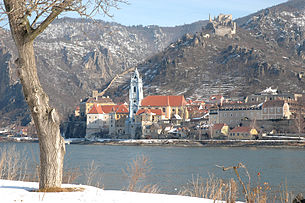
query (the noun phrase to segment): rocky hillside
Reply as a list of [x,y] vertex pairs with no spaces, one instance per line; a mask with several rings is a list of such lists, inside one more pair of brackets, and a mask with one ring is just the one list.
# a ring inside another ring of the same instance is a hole
[[[79,19],[64,18],[56,21],[47,28],[35,41],[39,77],[44,88],[50,96],[50,100],[53,106],[57,107],[65,116],[78,104],[80,99],[90,95],[92,90],[102,88],[111,79],[117,74],[142,62],[149,57],[161,51],[165,48],[172,42],[180,38],[186,33],[194,33],[201,30],[202,26],[207,22],[201,21],[188,25],[172,27],[144,26],[124,26],[119,24]],[[8,31],[0,30],[0,91],[1,95],[0,100],[0,120],[5,116],[10,120],[14,121],[20,117],[24,116],[26,104],[24,103],[20,85],[16,76],[14,62],[16,58],[16,52]]]
[[[173,43],[162,52],[156,55],[140,65],[139,68],[142,72],[145,83],[146,94],[183,94],[192,99],[209,97],[212,94],[222,93],[226,96],[231,97],[243,97],[248,94],[257,92],[271,86],[285,92],[304,92],[305,86],[304,74],[305,70],[305,1],[298,0],[294,0],[259,12],[236,21],[239,26],[237,27],[236,34],[221,36],[213,33],[209,25],[199,33],[184,35],[181,39]],[[118,88],[128,89],[128,83]],[[234,23],[223,22],[222,25]],[[117,92],[114,88],[113,92]]]

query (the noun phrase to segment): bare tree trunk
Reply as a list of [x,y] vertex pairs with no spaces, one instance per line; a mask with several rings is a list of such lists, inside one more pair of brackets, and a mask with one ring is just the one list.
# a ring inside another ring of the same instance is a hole
[[59,123],[60,125],[59,117],[55,109],[49,106],[49,98],[43,90],[38,77],[33,44],[36,36],[44,30],[59,14],[64,9],[52,9],[51,13],[41,25],[34,29],[30,26],[28,18],[28,13],[26,1],[20,0],[4,0],[5,7],[9,20],[11,33],[17,48],[19,57],[16,61],[18,74],[22,85],[25,98],[31,112],[32,117],[35,123],[39,139],[40,153],[40,173],[39,188],[44,189],[56,187],[61,187],[63,170],[63,163],[65,151],[64,141],[60,134]]
[[18,49],[19,57],[16,61],[18,68],[18,75],[21,81],[26,102],[27,102],[29,107],[37,129],[39,139],[40,153],[40,176],[39,187],[40,189],[44,188],[61,187],[63,170],[63,163],[65,152],[65,148],[64,139],[61,137],[59,125],[60,124],[59,117],[55,109],[49,106],[49,98],[43,90],[38,77],[33,46],[33,40],[24,44],[16,44]]

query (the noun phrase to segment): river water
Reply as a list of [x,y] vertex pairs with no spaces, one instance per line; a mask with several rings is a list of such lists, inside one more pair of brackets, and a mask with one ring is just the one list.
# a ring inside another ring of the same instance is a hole
[[[150,160],[151,170],[142,184],[157,184],[163,192],[172,193],[180,189],[190,180],[198,175],[206,178],[213,174],[216,177],[227,179],[232,177],[236,177],[233,171],[223,171],[215,166],[229,166],[236,165],[241,162],[246,166],[251,176],[252,182],[257,182],[257,173],[260,173],[260,182],[267,182],[274,188],[282,184],[286,184],[289,191],[296,193],[305,192],[305,149],[269,148],[248,148],[244,147],[240,148],[218,147],[182,147],[116,146],[93,145],[66,145],[65,169],[78,168],[83,172],[88,174],[88,167],[94,160],[94,167],[96,170],[92,183],[96,185],[102,186],[106,189],[121,189],[128,186],[128,182],[122,171],[130,163],[138,156],[144,155]],[[26,149],[29,159],[38,160],[38,143],[0,143],[0,147],[10,147],[15,145],[18,150]],[[83,176],[76,180],[76,182],[86,184],[87,178]],[[241,169],[241,177],[246,181],[245,173]]]

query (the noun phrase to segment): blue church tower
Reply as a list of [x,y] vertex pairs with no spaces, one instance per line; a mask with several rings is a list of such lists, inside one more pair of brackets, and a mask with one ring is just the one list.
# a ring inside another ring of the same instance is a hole
[[129,93],[129,115],[127,127],[126,132],[130,132],[129,133],[131,136],[131,138],[135,138],[137,125],[136,125],[135,121],[135,117],[137,112],[140,108],[142,99],[143,99],[143,86],[142,79],[137,69],[137,67],[134,72],[131,76],[130,86]]

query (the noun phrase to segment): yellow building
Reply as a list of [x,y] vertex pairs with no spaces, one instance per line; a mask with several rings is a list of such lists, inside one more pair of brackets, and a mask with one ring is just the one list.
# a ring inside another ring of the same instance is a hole
[[210,137],[212,139],[227,139],[229,134],[229,126],[226,124],[213,124],[209,129],[210,133],[209,131]]
[[244,126],[240,127],[236,127],[230,131],[229,135],[229,139],[240,139],[242,140],[247,139],[245,140],[255,139],[258,135],[258,131],[254,128],[247,126]]
[[178,119],[185,120],[189,119],[189,114],[187,108],[187,103],[183,95],[176,96],[170,95],[172,96],[154,95],[152,96],[148,96],[144,98],[141,102],[141,109],[159,109],[165,114],[165,118],[167,119],[171,119],[173,118]]

